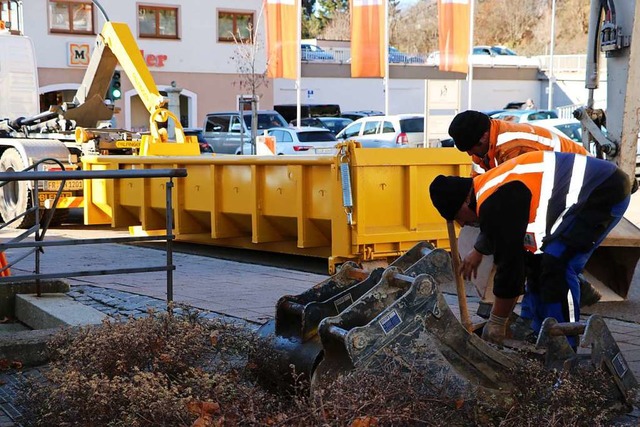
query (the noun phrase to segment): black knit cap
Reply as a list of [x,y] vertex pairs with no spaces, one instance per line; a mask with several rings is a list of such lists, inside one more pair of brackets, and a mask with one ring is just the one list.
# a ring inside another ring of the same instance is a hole
[[473,182],[472,178],[439,175],[432,182],[429,189],[430,195],[432,202],[443,218],[447,220],[453,220],[463,204],[469,192]]
[[449,126],[448,133],[453,139],[456,147],[461,151],[467,151],[477,144],[482,136],[490,127],[490,118],[484,113],[472,110],[467,110],[456,115]]

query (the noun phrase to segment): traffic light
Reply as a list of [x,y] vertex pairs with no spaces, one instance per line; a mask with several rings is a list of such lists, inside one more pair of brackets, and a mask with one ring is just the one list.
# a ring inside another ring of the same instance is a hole
[[122,94],[121,89],[121,82],[120,80],[121,76],[120,71],[115,71],[112,77],[108,92],[107,94],[107,98],[113,101],[120,99]]

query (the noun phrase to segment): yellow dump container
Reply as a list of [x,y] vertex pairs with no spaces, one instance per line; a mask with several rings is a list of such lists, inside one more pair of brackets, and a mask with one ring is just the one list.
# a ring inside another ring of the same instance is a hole
[[[448,248],[446,224],[431,204],[428,193],[429,183],[439,174],[468,176],[470,172],[470,157],[452,148],[378,149],[363,149],[351,144],[341,156],[217,156],[179,157],[103,156],[82,158],[86,170],[121,169],[186,168],[189,176],[175,180],[173,201],[176,239],[189,242],[328,258],[330,273],[337,265],[349,259],[359,262],[395,258],[421,241],[430,241],[439,247]],[[85,224],[111,223],[115,227],[134,226],[146,234],[165,229],[165,179],[155,179],[87,182],[85,186]],[[342,162],[347,164],[351,185],[352,209],[344,209],[343,198]],[[348,223],[347,210],[353,213]]]

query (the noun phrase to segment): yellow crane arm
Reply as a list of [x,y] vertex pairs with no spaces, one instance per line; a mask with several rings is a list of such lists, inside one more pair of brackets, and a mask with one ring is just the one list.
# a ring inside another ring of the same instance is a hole
[[68,109],[65,114],[66,118],[75,120],[78,126],[93,128],[99,120],[109,120],[114,113],[104,105],[104,97],[109,87],[116,65],[119,63],[150,114],[165,106],[165,100],[160,94],[135,40],[127,24],[121,23],[107,22],[99,35],[82,82],[76,93],[73,104],[75,108]]

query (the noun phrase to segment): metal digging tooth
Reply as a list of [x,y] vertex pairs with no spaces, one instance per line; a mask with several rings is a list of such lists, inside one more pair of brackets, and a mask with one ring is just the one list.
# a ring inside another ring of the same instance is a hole
[[338,316],[327,318],[320,323],[319,332],[324,350],[324,357],[315,371],[312,382],[312,388],[325,386],[339,375],[353,369],[369,366],[379,362],[393,350],[398,351],[401,357],[410,355],[417,360],[428,361],[425,367],[436,376],[446,376],[457,381],[457,385],[472,384],[499,391],[508,381],[506,375],[515,362],[491,347],[465,329],[450,310],[433,277],[424,273],[415,278],[404,275],[397,269],[388,268],[379,283],[356,302]]
[[[258,376],[268,385],[279,389],[291,387],[299,378],[311,378],[312,373],[322,355],[322,345],[317,334],[318,325],[324,318],[337,315],[347,308],[379,282],[383,272],[381,267],[370,272],[358,268],[356,264],[349,262],[344,264],[340,271],[326,280],[316,285],[299,295],[289,295],[281,297],[277,304],[275,319],[268,322],[259,329],[258,334],[261,340],[261,347],[268,349],[252,357]],[[444,281],[452,281],[449,257],[446,251],[435,248],[426,241],[416,245],[391,264],[413,275],[428,271]]]

